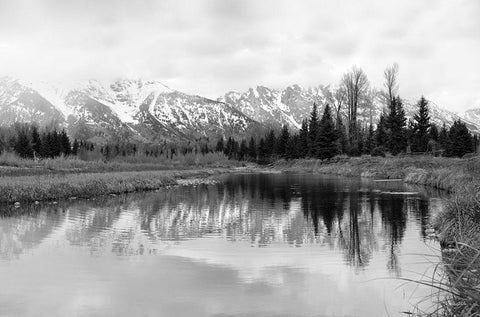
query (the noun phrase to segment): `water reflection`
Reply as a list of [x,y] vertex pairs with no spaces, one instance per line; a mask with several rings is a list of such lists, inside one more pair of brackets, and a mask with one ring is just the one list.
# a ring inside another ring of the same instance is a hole
[[66,241],[73,245],[89,246],[92,252],[108,249],[118,255],[140,254],[153,252],[166,241],[179,241],[211,235],[219,235],[231,241],[248,239],[253,246],[263,247],[276,242],[284,242],[297,247],[307,244],[320,244],[342,250],[347,263],[355,267],[367,266],[373,252],[378,251],[380,238],[385,242],[384,248],[389,250],[389,260],[387,266],[394,271],[398,271],[396,254],[404,236],[408,216],[418,223],[424,238],[429,216],[429,200],[421,195],[393,195],[390,191],[405,191],[403,184],[388,184],[381,186],[359,180],[332,179],[294,175],[271,175],[259,174],[228,176],[218,185],[183,186],[151,193],[122,196],[39,207],[35,206],[17,210],[14,216],[2,216],[0,223],[1,242],[0,257],[10,259],[39,244],[56,230],[64,227]]
[[[317,300],[304,293],[322,286],[307,286],[319,279],[335,291],[336,300],[350,300],[351,295],[361,298],[365,284],[346,291],[342,283],[352,284],[356,280],[343,268],[350,268],[354,275],[372,279],[385,276],[385,271],[391,276],[403,276],[406,267],[411,271],[413,261],[408,258],[407,253],[424,252],[426,238],[425,229],[431,215],[443,205],[434,193],[392,182],[381,183],[368,181],[305,175],[248,174],[223,176],[217,185],[182,186],[148,193],[99,198],[95,200],[66,202],[55,205],[31,206],[11,212],[5,209],[0,219],[0,279],[9,277],[8,265],[16,262],[23,263],[31,256],[36,259],[32,266],[51,257],[64,262],[56,269],[67,276],[78,274],[80,263],[88,262],[88,267],[106,265],[119,268],[119,279],[125,278],[125,266],[114,262],[122,259],[139,263],[134,275],[144,272],[154,279],[165,281],[169,275],[186,288],[182,292],[198,296],[193,290],[205,291],[205,286],[196,285],[197,273],[207,276],[224,273],[228,280],[215,280],[219,288],[210,290],[212,296],[220,297],[225,288],[242,285],[242,291],[272,294],[272,300],[286,295],[284,287],[289,286],[303,298],[304,312],[319,313]],[[346,307],[346,313],[358,310],[363,301],[387,301],[378,294],[370,299],[354,300]],[[98,274],[85,273],[93,285],[99,283]],[[378,307],[373,312],[369,309],[355,314],[376,316]],[[252,315],[264,316],[262,312],[249,310]],[[184,276],[183,265],[193,271]],[[253,307],[261,304],[249,297]],[[405,191],[419,193],[406,195],[397,194]],[[152,268],[147,256],[157,263]],[[325,301],[323,311],[331,306]],[[169,293],[169,289],[155,290]],[[0,307],[2,303],[2,291],[0,291]],[[3,294],[3,300],[12,294]],[[283,309],[289,310],[287,301]],[[239,277],[241,282],[232,282]],[[85,315],[94,315],[91,310]]]

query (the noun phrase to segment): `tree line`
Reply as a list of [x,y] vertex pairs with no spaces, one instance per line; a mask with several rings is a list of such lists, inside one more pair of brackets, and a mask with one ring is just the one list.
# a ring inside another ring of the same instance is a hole
[[[387,153],[394,155],[405,153],[423,153],[427,152],[437,155],[460,157],[477,149],[478,138],[470,133],[466,125],[458,119],[451,127],[437,126],[430,121],[430,112],[428,101],[422,96],[417,104],[418,110],[411,120],[407,122],[402,99],[398,93],[398,65],[394,64],[384,70],[384,90],[378,91],[371,89],[366,75],[360,68],[354,67],[344,74],[337,88],[332,91],[323,91],[326,101],[322,111],[314,101],[309,117],[303,120],[299,130],[290,131],[287,125],[279,131],[271,130],[261,137],[239,140],[221,137],[216,142],[207,137],[185,142],[170,142],[162,141],[155,144],[142,144],[120,141],[118,140],[100,144],[75,139],[71,140],[65,130],[54,127],[44,128],[41,132],[36,124],[15,124],[8,128],[0,128],[0,152],[13,151],[23,158],[48,158],[72,155],[86,160],[99,159],[109,160],[119,156],[126,157],[136,157],[140,155],[147,157],[172,159],[180,155],[222,152],[230,159],[247,160],[266,163],[279,158],[289,159],[304,158],[312,158],[327,159],[340,154],[355,156],[366,154],[383,156]],[[374,123],[372,111],[374,96],[380,96],[384,107],[378,122]],[[358,110],[370,111],[370,121],[367,125],[358,120]],[[81,134],[69,131],[75,135]]]
[[[418,110],[411,121],[407,122],[402,100],[399,96],[394,96],[389,104],[389,108],[381,114],[379,121],[376,127],[372,124],[360,128],[356,127],[357,131],[354,139],[348,137],[347,128],[339,116],[334,120],[331,106],[326,104],[320,117],[317,106],[314,102],[309,118],[304,120],[298,133],[292,133],[285,124],[279,133],[271,130],[258,140],[252,137],[249,141],[244,139],[239,142],[231,137],[226,140],[219,138],[215,150],[222,152],[231,159],[255,161],[261,163],[268,163],[280,158],[285,159],[311,158],[328,159],[341,154],[353,156],[366,154],[376,156],[384,156],[388,153],[395,155],[404,153],[440,155],[450,157],[461,157],[466,154],[476,151],[478,140],[477,136],[472,135],[464,122],[457,120],[448,129],[445,124],[440,128],[430,121],[428,101],[422,96],[417,104]],[[350,145],[354,140],[355,148]]]

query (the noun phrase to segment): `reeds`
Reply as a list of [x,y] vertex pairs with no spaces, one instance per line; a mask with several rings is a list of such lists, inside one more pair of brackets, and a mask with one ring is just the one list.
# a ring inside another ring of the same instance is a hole
[[233,167],[241,164],[237,161],[230,160],[222,153],[214,153],[200,154],[188,153],[184,155],[175,156],[171,159],[161,158],[157,158],[140,154],[135,156],[125,157],[120,156],[110,161],[102,160],[95,160],[87,161],[79,159],[76,157],[66,157],[48,158],[39,160],[23,159],[12,153],[5,152],[0,155],[0,176],[14,176],[37,175],[60,173],[84,173],[88,172],[92,173],[120,171],[138,171],[161,170],[188,169],[202,167]]
[[64,199],[74,197],[90,197],[111,194],[116,194],[139,191],[157,189],[164,186],[177,184],[176,180],[180,178],[195,177],[205,177],[215,174],[228,172],[228,169],[217,168],[213,169],[188,170],[176,171],[141,171],[98,173],[58,174],[36,176],[2,177],[0,180],[0,203],[27,202],[51,200]]

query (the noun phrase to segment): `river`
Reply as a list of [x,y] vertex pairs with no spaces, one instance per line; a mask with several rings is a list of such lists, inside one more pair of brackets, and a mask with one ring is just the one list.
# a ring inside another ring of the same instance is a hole
[[429,238],[426,231],[432,216],[443,208],[442,194],[419,187],[410,187],[399,182],[386,182],[305,174],[230,174],[216,177],[216,183],[176,186],[151,192],[27,206],[13,211],[4,207],[0,217],[0,316],[283,316],[405,316],[403,312],[413,310],[418,303],[423,310],[431,306],[431,289],[400,280],[432,275],[439,252],[438,242]]

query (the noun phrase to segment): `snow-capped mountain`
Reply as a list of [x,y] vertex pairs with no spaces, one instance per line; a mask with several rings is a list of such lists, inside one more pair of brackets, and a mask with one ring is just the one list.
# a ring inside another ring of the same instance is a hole
[[251,88],[243,93],[233,92],[229,92],[222,97],[217,99],[231,105],[255,120],[273,128],[278,128],[285,124],[293,128],[300,128],[302,120],[308,116],[312,109],[313,101],[322,104],[326,101],[320,88],[311,88],[305,89],[295,85],[281,91],[261,86],[255,88]]
[[[218,99],[236,108],[249,116],[253,119],[270,127],[279,128],[286,124],[292,128],[296,128],[300,127],[302,120],[309,117],[314,102],[318,104],[320,116],[326,103],[331,105],[335,105],[334,95],[335,89],[334,87],[320,85],[320,86],[308,88],[303,88],[297,85],[293,85],[281,90],[270,89],[262,86],[251,88],[242,93],[236,92],[229,92]],[[433,102],[429,101],[430,114],[432,122],[441,127],[444,123],[449,127],[455,120],[462,119],[472,132],[480,132],[480,109],[475,113],[479,116],[475,119],[473,111],[470,116],[466,116],[462,117],[450,111],[443,109]],[[377,122],[385,106],[379,93],[374,93],[372,103],[360,105],[358,109],[358,120],[367,125],[372,117],[373,124]],[[407,119],[411,119],[418,110],[417,101],[403,100]],[[346,106],[341,107],[341,112],[346,118]]]
[[466,111],[465,112],[463,115],[463,119],[466,121],[472,122],[478,126],[480,126],[480,108],[474,108]]
[[55,122],[69,127],[70,133],[83,139],[97,138],[97,140],[119,137],[146,142],[165,140],[186,140],[215,135],[243,135],[259,124],[230,105],[198,96],[188,95],[170,88],[157,81],[129,80],[120,80],[107,84],[95,80],[69,85],[64,84],[34,83],[8,78],[0,78],[0,125],[9,125],[16,122],[37,122],[42,125]]
[[[335,88],[321,85],[309,88],[304,88],[297,85],[290,86],[282,90],[276,90],[261,86],[249,89],[244,93],[228,92],[216,101],[199,96],[189,95],[172,89],[157,81],[131,80],[125,79],[106,84],[96,80],[77,83],[54,83],[32,82],[4,77],[0,79],[0,125],[10,125],[16,122],[37,122],[42,125],[55,124],[67,127],[69,132],[73,137],[101,142],[108,140],[133,140],[141,142],[150,142],[190,140],[206,137],[228,136],[243,137],[262,134],[266,128],[279,129],[284,123],[294,130],[299,128],[303,119],[308,118],[314,102],[318,103],[320,115],[326,103],[335,104],[334,96]],[[469,110],[462,118],[458,115],[430,102],[431,120],[440,127],[444,123],[448,126],[458,119],[462,119],[473,132],[480,132],[480,109]],[[384,109],[380,94],[374,94],[372,103],[359,105],[358,114],[359,120],[367,125],[371,117],[375,124]],[[403,100],[407,118],[412,118],[417,110],[416,101]],[[344,105],[341,112],[346,116],[346,110]]]

